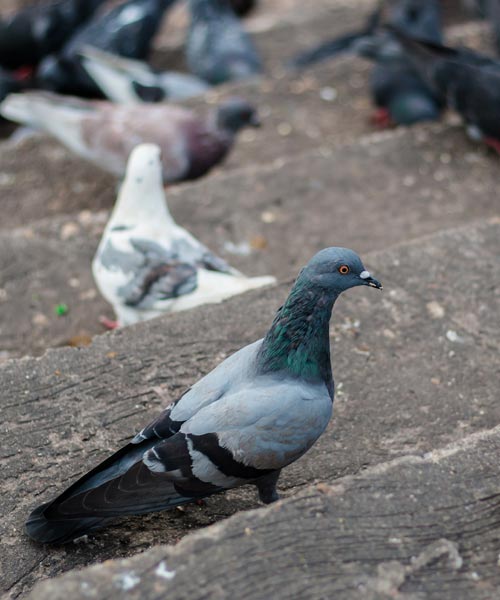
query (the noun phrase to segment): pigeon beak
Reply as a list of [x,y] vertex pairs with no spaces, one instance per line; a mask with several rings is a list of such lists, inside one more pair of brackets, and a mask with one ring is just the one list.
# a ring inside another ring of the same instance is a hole
[[382,290],[383,288],[382,284],[377,280],[371,276],[369,272],[365,270],[365,271],[361,272],[359,276],[362,280],[363,284],[377,289]]

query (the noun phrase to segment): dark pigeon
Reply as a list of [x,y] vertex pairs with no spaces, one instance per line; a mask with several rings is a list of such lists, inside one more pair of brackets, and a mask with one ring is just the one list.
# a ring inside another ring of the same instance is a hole
[[421,76],[449,106],[460,114],[472,138],[482,140],[500,153],[500,61],[488,57],[465,48],[457,49],[410,38],[403,33],[394,30],[392,34],[397,37],[405,52]]
[[106,0],[60,0],[55,2],[24,8],[9,18],[0,21],[0,66],[13,70],[25,67],[34,67],[47,55],[58,51],[71,36],[77,28],[90,18],[96,10]]
[[11,94],[0,106],[0,113],[7,119],[40,129],[52,135],[73,151],[105,170],[122,177],[125,173],[127,160],[134,147],[141,143],[155,143],[161,148],[164,181],[170,183],[194,179],[202,176],[224,159],[233,145],[240,130],[246,127],[256,127],[260,125],[256,110],[242,98],[228,98],[204,116],[200,116],[192,110],[170,104],[132,105],[116,105],[109,102],[86,100],[44,92],[30,92],[22,94]]
[[186,43],[186,57],[188,66],[191,72],[202,79],[214,85],[230,81],[244,79],[262,73],[262,66],[259,57],[250,37],[243,29],[231,6],[229,0],[189,0],[189,6],[191,14],[191,20]]
[[[439,119],[444,105],[442,99],[420,75],[410,60],[399,52],[398,60],[386,59],[384,52],[395,44],[394,39],[385,31],[378,36],[369,41],[363,52],[363,42],[357,47],[358,53],[375,60],[375,65],[371,75],[371,87],[374,101],[379,110],[375,117],[375,123],[382,125],[396,124],[411,125],[419,122]],[[438,0],[399,0],[391,5],[387,22],[403,31],[409,36],[440,43],[442,39],[441,7]],[[375,41],[375,46],[382,50],[371,54],[367,49],[371,41]]]
[[332,412],[334,392],[330,354],[329,324],[334,303],[341,293],[356,286],[369,286],[381,289],[381,284],[370,275],[355,252],[344,248],[329,248],[319,252],[299,274],[288,298],[278,312],[266,337],[245,347],[231,356],[198,382],[147,426],[127,445],[77,481],[55,499],[36,508],[27,520],[26,529],[31,539],[43,543],[64,543],[104,526],[115,517],[164,510],[246,484],[256,485],[261,502],[270,503],[278,499],[276,486],[281,470],[295,461],[311,448],[328,425]]
[[77,31],[64,47],[59,54],[46,57],[37,71],[37,80],[39,87],[47,90],[86,97],[98,97],[102,96],[98,87],[89,76],[81,64],[80,52],[88,45],[129,58],[146,59],[150,51],[152,40],[160,25],[164,13],[176,0],[130,0],[117,6],[103,15],[98,15]]

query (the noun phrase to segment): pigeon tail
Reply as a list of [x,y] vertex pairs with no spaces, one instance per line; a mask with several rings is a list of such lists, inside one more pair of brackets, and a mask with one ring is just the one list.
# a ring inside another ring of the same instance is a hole
[[48,132],[67,144],[74,150],[78,151],[79,145],[76,141],[80,139],[79,126],[83,114],[91,110],[90,105],[83,102],[76,98],[59,96],[48,92],[30,92],[25,94],[10,94],[0,105],[0,113],[6,118],[15,122]]
[[[168,477],[168,473],[156,473],[143,462],[144,455],[159,441],[155,439],[125,446],[77,481],[51,502],[39,506],[31,513],[26,523],[26,533],[35,541],[42,543],[65,543],[102,527],[114,518],[134,514],[143,514],[170,508],[177,505],[193,501],[193,495],[189,493],[185,494],[177,490],[175,481]],[[171,459],[173,472],[177,467],[180,459],[174,455]]]
[[58,544],[62,544],[73,540],[87,534],[91,531],[105,526],[107,519],[97,518],[72,519],[62,520],[50,520],[45,515],[45,510],[51,503],[46,503],[36,508],[30,515],[25,525],[26,532],[31,539],[39,543]]

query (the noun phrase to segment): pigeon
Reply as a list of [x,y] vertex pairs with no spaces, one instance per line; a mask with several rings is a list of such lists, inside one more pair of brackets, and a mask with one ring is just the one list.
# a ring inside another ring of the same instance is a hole
[[224,159],[231,148],[239,131],[246,126],[258,127],[260,123],[257,112],[248,102],[240,98],[229,98],[213,109],[204,117],[198,116],[193,110],[169,104],[132,105],[116,105],[106,101],[86,100],[44,92],[31,92],[22,94],[11,94],[0,105],[0,112],[5,118],[49,133],[77,154],[119,177],[124,177],[128,155],[137,144],[149,142],[158,144],[162,150],[163,164],[163,177],[166,184],[199,178]]
[[167,205],[162,180],[161,150],[155,144],[141,144],[133,150],[128,162],[126,176],[120,190],[117,202],[105,230],[92,265],[93,273],[97,286],[107,301],[113,305],[117,318],[117,326],[123,326],[153,318],[163,313],[185,310],[204,303],[215,303],[231,296],[276,282],[273,277],[247,278],[211,252],[188,232],[174,222]]
[[[397,61],[384,60],[384,52],[376,53],[371,57],[369,51],[362,51],[363,45],[366,41],[370,46],[370,40],[366,39],[357,44],[357,52],[366,57],[375,59],[376,63],[371,75],[371,88],[375,104],[378,108],[374,118],[375,125],[386,126],[391,124],[412,125],[419,122],[439,120],[444,104],[439,94],[436,94],[419,74],[409,59],[400,54]],[[409,36],[440,43],[442,38],[441,6],[439,0],[398,0],[391,5],[387,22],[403,31]],[[375,46],[394,45],[394,39],[385,31],[376,42]]]
[[46,56],[60,49],[78,27],[89,19],[104,0],[60,0],[47,4],[40,4],[22,9],[9,18],[0,21],[0,66],[13,70],[25,67],[34,67]]
[[33,540],[43,543],[63,543],[84,535],[123,515],[140,514],[167,509],[246,484],[256,485],[262,503],[271,503],[279,499],[276,486],[281,470],[295,461],[311,448],[326,428],[332,414],[334,387],[330,357],[329,324],[334,303],[341,293],[356,286],[368,286],[381,289],[381,284],[367,271],[358,255],[350,249],[334,247],[319,251],[300,272],[285,303],[279,310],[266,336],[236,352],[196,383],[121,449],[77,481],[53,500],[36,508],[27,519],[26,531]]
[[426,80],[451,108],[460,114],[466,126],[468,134],[474,139],[482,141],[500,153],[500,61],[475,52],[466,48],[457,49],[414,39],[397,30],[392,31],[421,76]]
[[191,20],[186,43],[186,56],[188,67],[192,73],[211,84],[215,85],[230,81],[239,80],[257,75],[262,72],[262,64],[255,48],[249,36],[243,29],[230,4],[229,0],[189,0],[189,6],[191,14]]
[[81,65],[80,51],[88,45],[129,58],[144,59],[148,56],[152,40],[160,25],[163,15],[175,0],[130,0],[115,7],[103,15],[98,15],[77,31],[58,54],[47,56],[38,68],[37,77],[38,86],[49,91],[87,97],[100,97],[100,91]]
[[206,82],[192,75],[178,72],[171,72],[155,73],[147,63],[138,60],[128,59],[87,46],[81,53],[82,57],[82,65],[106,97],[113,102],[123,104],[138,104],[147,102],[179,101],[205,93],[210,87]]
[[438,119],[442,109],[442,101],[422,79],[407,58],[399,54],[398,61],[384,61],[385,54],[379,50],[383,46],[389,45],[394,42],[387,33],[378,34],[382,22],[392,23],[410,35],[438,42],[442,40],[441,6],[438,0],[395,0],[389,3],[380,3],[378,9],[371,14],[365,26],[359,30],[322,43],[318,46],[295,57],[291,63],[292,67],[303,68],[346,52],[359,54],[376,62],[370,77],[370,88],[377,110],[372,121],[377,125],[383,127],[393,124],[409,125],[421,121]]

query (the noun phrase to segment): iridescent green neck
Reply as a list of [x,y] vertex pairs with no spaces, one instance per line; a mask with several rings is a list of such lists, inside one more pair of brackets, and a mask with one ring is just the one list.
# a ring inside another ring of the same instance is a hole
[[257,359],[259,372],[265,373],[285,371],[295,376],[317,381],[323,380],[330,387],[332,379],[330,356],[329,325],[333,305],[338,295],[315,286],[309,280],[299,277],[284,305],[280,308],[270,329],[263,342]]

